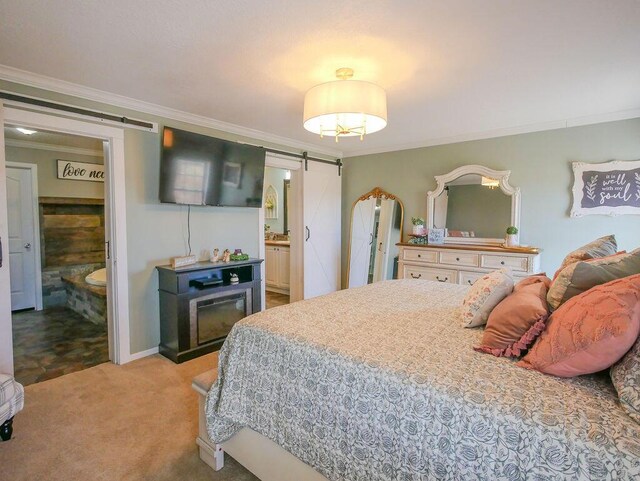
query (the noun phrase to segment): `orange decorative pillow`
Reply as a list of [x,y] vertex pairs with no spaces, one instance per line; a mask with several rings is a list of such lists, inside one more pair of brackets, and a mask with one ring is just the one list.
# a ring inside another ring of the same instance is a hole
[[640,274],[609,282],[595,287],[570,299],[554,312],[550,318],[546,329],[528,353],[517,365],[561,377],[570,377],[597,372],[612,366],[632,347],[640,332]]
[[480,346],[474,348],[475,350],[488,353],[500,357],[519,357],[535,340],[546,327],[545,322],[549,314],[546,297],[551,280],[543,274],[529,277],[519,282],[514,288],[513,292],[494,308],[489,316]]
[[564,268],[576,262],[596,258],[609,256],[615,254],[617,250],[617,243],[614,235],[609,235],[597,239],[569,253],[564,259],[560,267],[554,276],[554,280]]

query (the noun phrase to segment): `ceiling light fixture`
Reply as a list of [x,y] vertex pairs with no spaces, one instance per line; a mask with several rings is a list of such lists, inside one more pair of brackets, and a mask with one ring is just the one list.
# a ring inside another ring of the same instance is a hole
[[304,103],[304,129],[322,136],[334,136],[337,143],[339,137],[359,136],[363,140],[364,135],[376,132],[383,129],[387,124],[387,113],[386,92],[380,87],[370,82],[355,80],[350,80],[353,76],[353,70],[349,68],[341,68],[336,71],[337,80],[318,85],[312,88],[306,93]]
[[31,135],[37,133],[37,131],[24,128],[20,127],[17,127],[16,130],[26,135]]

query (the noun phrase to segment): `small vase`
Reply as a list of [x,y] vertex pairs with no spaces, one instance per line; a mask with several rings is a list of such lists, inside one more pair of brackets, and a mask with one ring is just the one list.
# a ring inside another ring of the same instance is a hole
[[412,230],[413,235],[422,236],[423,236],[426,234],[426,230],[424,226],[425,225],[413,225],[413,232]]
[[518,235],[516,234],[507,234],[505,238],[505,245],[508,247],[513,247],[518,246]]

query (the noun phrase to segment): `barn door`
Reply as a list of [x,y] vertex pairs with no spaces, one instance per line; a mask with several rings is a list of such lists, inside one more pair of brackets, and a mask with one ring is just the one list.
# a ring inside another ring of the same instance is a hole
[[336,165],[310,161],[308,165],[308,169],[303,171],[304,264],[304,298],[306,299],[330,293],[340,289],[341,249],[341,179]]

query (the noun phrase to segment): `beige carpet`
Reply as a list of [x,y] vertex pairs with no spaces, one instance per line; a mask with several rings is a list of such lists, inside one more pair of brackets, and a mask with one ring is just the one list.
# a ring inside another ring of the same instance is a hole
[[105,480],[186,480],[241,481],[257,479],[227,455],[225,468],[217,473],[200,461],[195,443],[197,432],[197,397],[190,387],[192,377],[216,366],[217,353],[178,365],[157,354],[119,367],[109,363],[26,387],[25,409],[15,417],[14,436],[10,442],[0,442],[0,478],[8,480],[94,481]]

